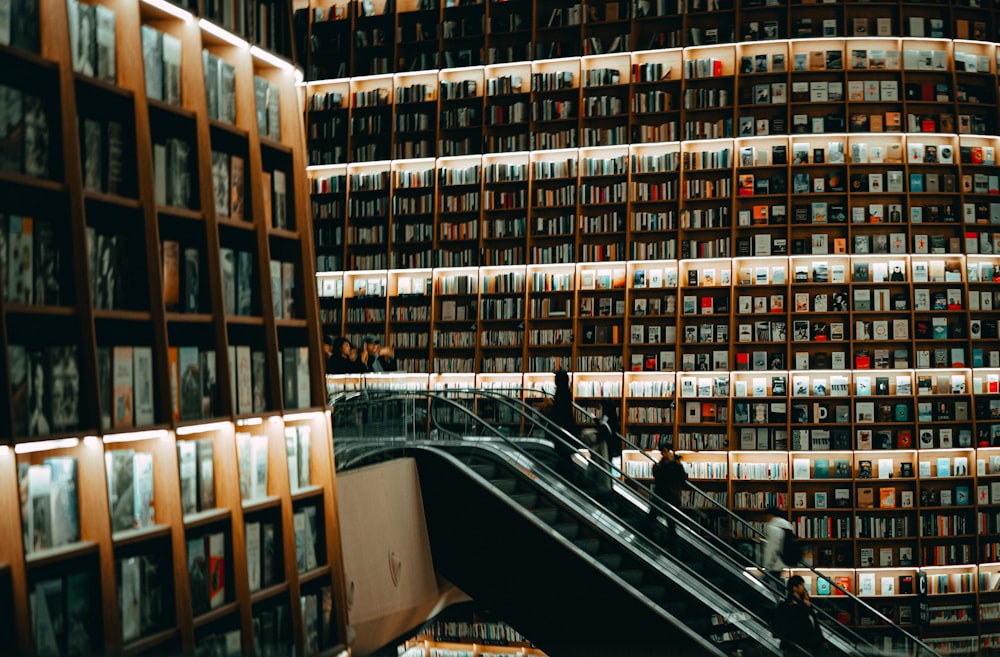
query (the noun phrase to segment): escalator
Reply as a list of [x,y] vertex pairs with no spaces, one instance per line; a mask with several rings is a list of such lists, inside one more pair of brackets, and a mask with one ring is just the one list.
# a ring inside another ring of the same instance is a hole
[[[408,457],[416,460],[435,569],[473,598],[484,603],[550,655],[612,654],[751,655],[782,654],[769,628],[770,614],[779,598],[780,584],[752,574],[745,563],[736,563],[691,520],[677,516],[679,553],[671,554],[661,548],[663,528],[649,522],[648,501],[638,485],[611,467],[579,457],[570,469],[555,448],[558,437],[519,400],[479,391],[459,393],[364,394],[334,405],[334,431],[338,469],[390,458]],[[523,413],[544,437],[537,439],[511,439],[501,430],[483,423],[473,412],[484,398]],[[823,629],[832,654],[886,654],[843,627],[830,624]],[[929,650],[911,648],[906,654],[933,655]]]

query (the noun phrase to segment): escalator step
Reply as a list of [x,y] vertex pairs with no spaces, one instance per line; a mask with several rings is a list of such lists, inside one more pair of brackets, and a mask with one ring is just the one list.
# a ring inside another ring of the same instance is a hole
[[648,585],[639,587],[640,592],[651,600],[658,602],[662,601],[666,594],[666,587],[658,585]]
[[617,575],[633,586],[638,587],[642,582],[644,578],[644,574],[643,571],[635,569],[624,569],[617,571]]
[[495,464],[489,463],[475,463],[468,465],[472,470],[485,478],[490,479],[494,477],[497,469]]
[[574,545],[585,552],[592,555],[597,553],[600,547],[600,541],[596,538],[578,538],[573,541]]
[[[532,510],[532,513],[543,522],[548,525],[553,525],[558,517],[558,509],[551,507],[541,507]],[[568,536],[568,538],[572,538],[572,536]]]
[[596,559],[605,566],[610,569],[616,571],[621,567],[622,557],[620,554],[608,553],[610,554],[602,554],[597,556]]
[[511,494],[516,488],[517,484],[517,480],[512,478],[502,478],[498,479],[492,479],[490,482],[506,494]]
[[521,506],[526,508],[531,509],[535,506],[538,500],[538,494],[533,492],[525,492],[521,493],[517,493],[510,495],[510,499],[511,499]]
[[570,540],[575,539],[579,532],[580,527],[578,523],[564,522],[562,523],[557,523],[550,525],[560,534]]

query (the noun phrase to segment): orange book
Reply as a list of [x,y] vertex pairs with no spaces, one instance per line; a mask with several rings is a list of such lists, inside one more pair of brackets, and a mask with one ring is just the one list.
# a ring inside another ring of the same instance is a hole
[[179,348],[171,345],[168,349],[168,367],[171,396],[171,411],[174,421],[180,420],[179,389]]
[[884,487],[879,489],[879,508],[895,508],[896,504],[896,491],[894,487]]
[[164,302],[168,311],[176,310],[180,303],[179,255],[179,242],[175,240],[164,240],[162,246],[163,268],[163,286]]
[[838,576],[834,578],[834,580],[838,587],[841,587],[834,590],[834,595],[845,595],[844,591],[851,592],[850,576]]

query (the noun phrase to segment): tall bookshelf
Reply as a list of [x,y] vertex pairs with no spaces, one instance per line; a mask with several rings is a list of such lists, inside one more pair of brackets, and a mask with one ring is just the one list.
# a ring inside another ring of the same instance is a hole
[[[350,61],[338,74],[306,83],[309,130],[324,130],[331,113],[352,117],[352,95],[377,83],[397,95],[386,94],[394,143],[412,148],[409,128],[421,114],[433,113],[434,93],[401,103],[399,89],[437,89],[438,114],[451,117],[456,102],[483,115],[480,150],[457,151],[454,124],[439,121],[435,155],[352,161],[352,133],[337,133],[338,142],[311,140],[309,176],[315,195],[319,294],[326,333],[383,336],[388,344],[403,345],[409,375],[328,379],[329,388],[424,386],[439,390],[466,383],[498,388],[550,386],[552,369],[571,370],[577,400],[594,409],[606,397],[619,399],[623,426],[630,439],[653,454],[661,436],[673,436],[694,480],[713,497],[758,524],[767,506],[777,504],[796,522],[816,564],[942,649],[972,652],[994,646],[1000,629],[994,612],[994,382],[1000,364],[993,314],[997,265],[994,222],[999,221],[996,5],[985,3],[576,3],[545,8],[487,2],[467,10],[486,12],[481,61],[422,66],[409,54],[404,69],[358,74]],[[350,204],[355,187],[341,183],[372,169],[388,172],[380,192],[390,205],[426,192],[388,174],[402,170],[435,171],[438,203],[432,217],[388,216],[388,234],[430,226],[434,242],[390,246],[386,266],[344,264],[365,251],[350,241],[327,239],[354,215],[337,209]],[[839,609],[843,620],[877,636],[877,623],[817,580],[812,591]],[[741,529],[711,515],[705,521],[750,552],[754,549]],[[452,8],[396,4],[396,24]],[[644,454],[625,453],[625,471],[649,478]],[[476,92],[459,100],[449,97],[457,79],[476,81]],[[309,70],[330,60],[314,50]],[[434,256],[429,262],[408,255],[415,249]],[[433,46],[423,42],[424,61],[433,61]]]
[[174,3],[129,1],[86,3],[43,1],[35,18],[36,44],[26,34],[0,46],[5,111],[3,185],[3,378],[8,400],[0,413],[7,535],[0,546],[3,606],[12,610],[8,635],[20,654],[191,652],[213,643],[220,654],[248,655],[295,649],[298,654],[333,654],[343,648],[346,623],[329,424],[319,358],[319,313],[312,290],[315,267],[304,139],[294,65],[221,26],[289,55],[291,10],[277,3],[248,7],[238,2],[201,7],[203,19]]

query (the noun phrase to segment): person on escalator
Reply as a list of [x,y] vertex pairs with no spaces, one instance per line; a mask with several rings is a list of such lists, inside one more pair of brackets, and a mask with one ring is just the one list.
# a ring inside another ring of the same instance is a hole
[[763,568],[773,576],[780,578],[783,570],[798,564],[786,564],[782,559],[786,530],[794,532],[795,528],[788,520],[782,517],[780,509],[776,507],[769,507],[766,512],[768,519],[765,525],[765,543],[763,553]]
[[578,479],[581,470],[573,464],[572,458],[578,453],[580,432],[576,419],[568,373],[563,370],[557,370],[554,375],[555,381],[555,390],[550,404],[544,404],[543,409],[551,423],[563,431],[555,431],[559,435],[551,436],[558,459],[558,470],[566,477],[574,481]]
[[774,634],[781,639],[781,648],[785,657],[818,657],[824,653],[825,643],[815,609],[812,605],[802,576],[794,575],[787,580],[787,596],[775,609],[772,623]]
[[[681,501],[681,492],[686,485],[688,476],[681,462],[681,457],[675,453],[669,439],[662,439],[659,445],[661,456],[657,463],[653,464],[652,473],[654,481],[653,494],[654,498],[650,508],[650,516],[654,529],[654,533],[661,536],[665,548],[674,553],[677,546],[675,522],[667,512],[661,508],[669,504],[680,509]],[[660,517],[666,523],[666,531],[660,530],[659,521]]]

